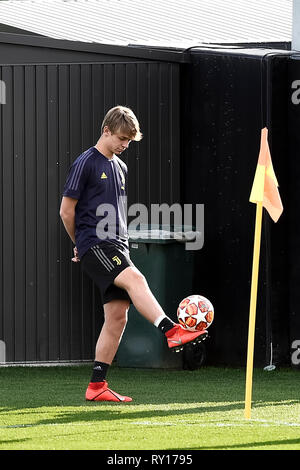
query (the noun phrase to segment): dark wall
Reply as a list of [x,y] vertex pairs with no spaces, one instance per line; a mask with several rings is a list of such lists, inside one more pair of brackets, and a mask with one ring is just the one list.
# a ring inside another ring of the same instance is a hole
[[[197,265],[194,282],[194,291],[210,298],[215,307],[215,321],[210,330],[211,338],[207,345],[209,362],[213,364],[245,365],[246,361],[253,248],[256,206],[248,202],[258,159],[261,127],[268,126],[273,163],[280,185],[283,203],[286,207],[288,185],[286,168],[287,120],[287,58],[278,54],[264,57],[264,53],[220,52],[194,52],[192,65],[185,65],[182,82],[186,84],[182,91],[183,136],[182,141],[182,172],[183,202],[205,204],[205,237],[203,249],[195,253]],[[282,320],[282,311],[288,317],[287,245],[287,210],[276,224],[271,222],[268,214],[264,212],[263,221],[255,341],[255,364],[269,364],[272,343],[273,362],[281,363],[289,360],[289,322]]]
[[291,348],[291,354],[296,353],[296,362],[292,366],[299,368],[299,363],[300,355],[295,350],[300,347],[300,291],[299,287],[300,271],[300,223],[299,219],[300,207],[299,187],[300,177],[299,151],[300,147],[300,66],[300,55],[293,54],[288,61],[288,81],[287,81],[289,97],[288,102],[288,158],[286,162],[289,175],[289,185],[287,189],[289,200],[289,217],[288,234],[289,252],[287,273],[289,278],[289,297],[290,305],[289,312],[290,336],[291,346],[295,340],[298,344]]
[[58,64],[0,65],[0,79],[6,84],[6,104],[0,104],[0,216],[2,229],[0,233],[0,315],[0,340],[6,343],[6,362],[90,360],[94,357],[95,340],[99,333],[102,309],[99,305],[94,287],[81,272],[80,265],[71,263],[72,245],[62,225],[59,216],[62,189],[71,163],[82,151],[97,143],[103,118],[109,108],[118,104],[130,106],[138,115],[145,138],[139,143],[132,143],[124,157],[129,169],[128,205],[138,202],[146,204],[179,201],[178,93],[178,65],[152,62],[106,63],[99,62],[87,64]]
[[124,158],[129,168],[129,203],[200,203],[205,204],[205,237],[203,249],[195,252],[194,292],[207,296],[214,303],[216,314],[207,348],[209,364],[245,365],[247,344],[255,214],[255,205],[248,202],[258,159],[261,128],[267,125],[274,168],[279,181],[284,213],[275,225],[264,212],[255,340],[255,364],[266,365],[271,359],[277,364],[289,363],[291,341],[300,338],[298,276],[300,268],[299,232],[297,187],[298,183],[299,107],[290,103],[291,82],[298,79],[299,60],[286,53],[263,51],[204,51],[191,53],[191,64],[138,61],[118,57],[60,51],[27,47],[1,45],[0,79],[6,83],[6,104],[0,105],[0,215],[2,226],[0,233],[0,296],[1,302],[0,337],[7,345],[7,362],[90,360],[93,356],[95,341],[100,329],[101,315],[96,290],[77,265],[71,263],[72,247],[58,216],[62,189],[69,166],[79,153],[96,142],[105,111],[116,104],[130,105],[139,117],[144,138],[141,142],[132,144]]

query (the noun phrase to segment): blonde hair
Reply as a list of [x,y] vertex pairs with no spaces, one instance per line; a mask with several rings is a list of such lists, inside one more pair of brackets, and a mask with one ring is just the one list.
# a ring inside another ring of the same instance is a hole
[[139,123],[134,113],[130,108],[118,105],[109,110],[105,116],[101,128],[101,134],[104,130],[104,127],[108,127],[112,134],[117,133],[117,132],[122,133],[131,138],[130,140],[139,141],[143,138],[140,128]]

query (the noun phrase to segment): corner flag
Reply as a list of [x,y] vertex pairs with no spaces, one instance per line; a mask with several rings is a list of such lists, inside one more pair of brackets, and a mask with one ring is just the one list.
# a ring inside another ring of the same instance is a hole
[[252,276],[249,321],[247,362],[246,379],[245,408],[245,416],[248,420],[251,416],[251,408],[252,386],[255,324],[258,280],[262,220],[262,210],[264,206],[275,223],[277,222],[283,210],[282,204],[278,189],[278,183],[273,168],[268,142],[268,131],[265,127],[261,132],[261,141],[258,162],[249,201],[257,204],[254,241]]
[[261,132],[261,143],[258,161],[250,198],[250,202],[256,203],[261,202],[268,212],[274,222],[277,222],[283,210],[282,204],[278,189],[278,183],[273,168],[268,142],[268,129],[264,128]]

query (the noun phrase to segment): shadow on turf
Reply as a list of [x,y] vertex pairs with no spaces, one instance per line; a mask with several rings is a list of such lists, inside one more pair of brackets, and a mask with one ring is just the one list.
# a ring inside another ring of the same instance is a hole
[[[41,425],[54,424],[69,424],[91,422],[99,422],[103,418],[104,421],[137,420],[153,419],[154,416],[158,418],[164,418],[176,416],[177,418],[181,416],[194,414],[222,412],[237,410],[242,410],[244,407],[244,402],[221,405],[214,405],[210,404],[209,409],[207,406],[187,407],[183,409],[161,410],[150,409],[145,411],[130,411],[130,407],[135,403],[109,403],[85,402],[90,409],[79,410],[60,413],[58,410],[56,417],[41,419],[32,424],[27,425],[33,427]],[[266,406],[266,404],[258,403],[254,407]],[[120,407],[124,408],[124,413],[120,413]],[[40,409],[39,414],[44,413]],[[289,405],[294,404],[289,401]],[[45,410],[45,415],[49,412]],[[293,403],[299,403],[298,400]],[[148,425],[151,426],[150,420]]]
[[[41,419],[30,425],[30,427],[51,424],[73,424],[77,422],[86,422],[101,421],[102,417],[105,421],[134,420],[158,417],[162,417],[183,416],[187,414],[197,414],[207,412],[225,411],[243,408],[243,403],[223,406],[211,406],[209,410],[206,406],[193,407],[191,408],[187,407],[183,410],[174,409],[172,410],[160,410],[150,409],[146,411],[129,411],[131,403],[107,403],[87,402],[86,404],[90,409],[72,411],[61,413],[58,411],[56,416],[48,419]],[[120,414],[120,407],[127,411]],[[39,414],[43,414],[43,411],[39,410]],[[45,410],[45,414],[49,413]]]
[[[194,414],[224,412],[244,409],[244,371],[213,370],[207,369],[192,374],[188,372],[140,371],[134,378],[132,370],[112,370],[111,375],[117,382],[118,391],[122,393],[124,389],[135,399],[132,403],[110,403],[88,402],[84,401],[85,386],[80,384],[86,377],[90,371],[88,366],[80,369],[60,370],[5,370],[2,374],[8,381],[2,380],[3,395],[1,404],[3,413],[10,411],[24,409],[30,422],[30,415],[38,408],[39,419],[29,426],[47,425],[55,423],[60,424],[94,422],[103,420],[107,421],[134,420],[152,419],[156,417],[177,417]],[[293,375],[295,387],[287,393],[285,387],[279,386],[276,379],[277,375],[267,376],[262,372],[259,376],[261,381],[260,386],[265,393],[262,401],[252,401],[256,408],[268,406],[280,406],[285,402],[290,405],[299,403],[298,375]],[[185,404],[183,409],[168,409],[168,404]],[[266,393],[272,383],[277,385],[276,389]],[[135,409],[141,405],[149,405],[150,409]],[[49,416],[49,407],[57,407],[55,411]],[[15,384],[11,394],[11,383]],[[192,386],[189,381],[194,378]],[[46,407],[45,413],[41,407]],[[290,385],[290,373],[288,375]]]
[[0,443],[1,445],[6,444],[19,443],[23,443],[27,441],[29,441],[29,439],[18,439],[2,440],[0,438]]

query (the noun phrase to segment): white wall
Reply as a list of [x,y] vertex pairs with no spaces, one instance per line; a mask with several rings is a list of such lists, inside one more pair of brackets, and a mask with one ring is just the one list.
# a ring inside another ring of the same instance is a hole
[[295,50],[300,51],[300,0],[294,0],[293,3],[293,28],[292,45],[292,49]]

